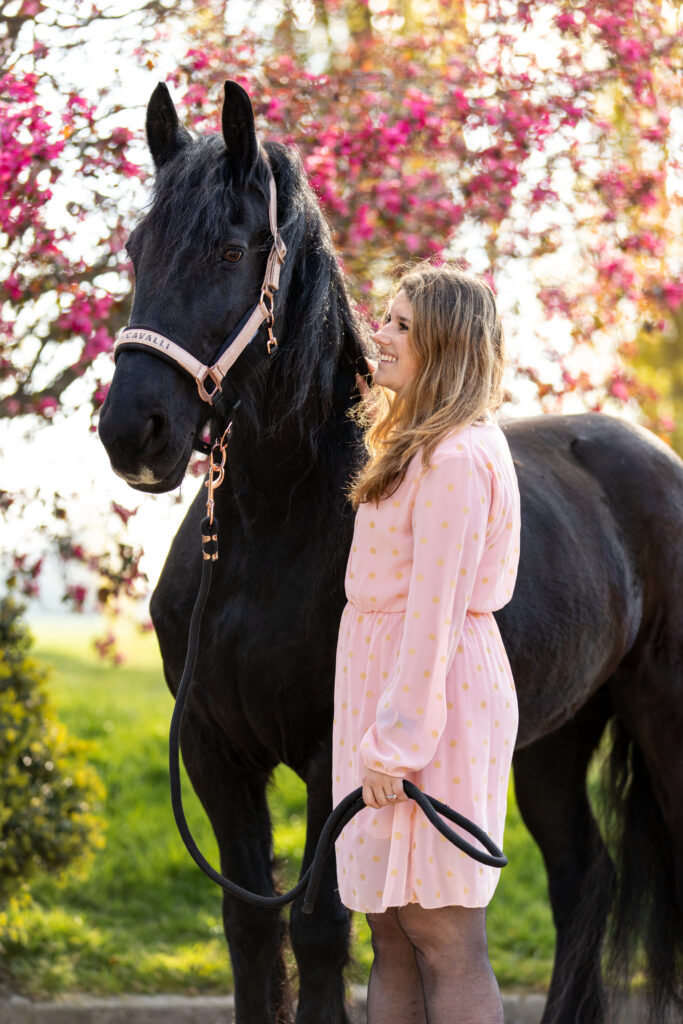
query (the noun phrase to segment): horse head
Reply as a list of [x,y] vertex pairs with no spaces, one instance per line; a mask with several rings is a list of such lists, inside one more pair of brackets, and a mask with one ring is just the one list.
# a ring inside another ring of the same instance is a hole
[[[169,348],[189,354],[191,365],[211,366],[226,346],[226,341],[259,304],[278,243],[285,248],[268,212],[277,179],[277,200],[284,209],[282,232],[293,256],[282,269],[279,293],[272,298],[277,331],[286,316],[290,336],[297,336],[297,352],[269,357],[267,322],[258,321],[256,337],[240,354],[216,390],[223,410],[241,401],[240,415],[255,420],[263,406],[265,382],[273,379],[269,364],[282,359],[304,395],[318,374],[317,402],[329,406],[335,372],[320,372],[321,356],[337,358],[346,337],[359,352],[356,325],[350,310],[328,232],[296,153],[271,142],[264,148],[257,140],[251,103],[247,93],[236,83],[226,82],[221,133],[193,138],[181,124],[166,85],[159,84],[149,100],[146,125],[148,144],[157,170],[151,207],[130,234],[126,248],[134,267],[135,287],[130,324],[117,347],[117,366],[101,415],[99,433],[115,471],[137,490],[156,492],[170,491],[182,481],[192,450],[205,430],[216,431],[215,381],[209,379],[204,394],[189,371],[168,355]],[[317,345],[315,359],[305,350],[317,341],[321,321],[325,326],[325,345]],[[316,249],[315,261],[301,259],[306,247]],[[283,373],[274,376],[283,384]]]

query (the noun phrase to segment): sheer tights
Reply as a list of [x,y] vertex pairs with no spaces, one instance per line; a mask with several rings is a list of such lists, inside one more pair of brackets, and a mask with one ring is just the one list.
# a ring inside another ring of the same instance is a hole
[[485,924],[485,908],[466,908],[455,906],[427,910],[414,902],[405,906],[389,909],[383,913],[367,915],[372,934],[374,957],[368,991],[368,1024],[503,1024],[503,1009],[499,989],[488,958]]

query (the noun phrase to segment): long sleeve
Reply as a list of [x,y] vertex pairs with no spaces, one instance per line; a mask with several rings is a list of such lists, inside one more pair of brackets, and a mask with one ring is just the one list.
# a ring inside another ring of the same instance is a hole
[[361,757],[367,767],[395,776],[425,767],[433,758],[447,718],[445,683],[460,639],[477,572],[483,554],[491,503],[491,481],[488,471],[466,450],[457,454],[449,454],[431,465],[420,478],[412,511],[413,553],[403,632],[396,666],[389,683],[378,700],[375,722],[361,740]]

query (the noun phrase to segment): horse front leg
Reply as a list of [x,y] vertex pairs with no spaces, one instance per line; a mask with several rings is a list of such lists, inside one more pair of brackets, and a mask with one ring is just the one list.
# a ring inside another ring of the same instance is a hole
[[[184,718],[181,736],[183,759],[193,786],[211,823],[219,847],[221,871],[226,877],[252,892],[268,896],[274,895],[271,826],[266,796],[267,774],[237,772],[221,747],[221,739],[188,710]],[[293,1017],[282,950],[284,927],[279,911],[255,907],[223,893],[223,923],[233,969],[235,1002],[235,1024],[290,1024]]]
[[[348,1024],[349,1019],[345,1011],[343,969],[348,960],[348,951],[350,928],[350,913],[341,903],[338,895],[335,858],[333,851],[326,861],[313,915],[302,914],[303,896],[293,904],[290,920],[290,937],[299,972],[299,998],[295,1024]],[[307,786],[307,834],[302,866],[302,872],[306,870],[313,858],[318,838],[323,826],[332,809],[332,772],[330,743],[326,743],[301,773]]]

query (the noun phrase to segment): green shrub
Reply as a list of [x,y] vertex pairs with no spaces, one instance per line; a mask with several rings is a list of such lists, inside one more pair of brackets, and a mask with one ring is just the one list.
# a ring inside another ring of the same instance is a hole
[[103,845],[101,821],[94,812],[104,793],[100,779],[84,758],[90,745],[70,736],[54,715],[46,691],[46,675],[29,655],[33,640],[21,619],[23,608],[9,596],[0,600],[0,820],[0,932],[2,928],[2,909],[12,897],[17,895],[34,872],[41,869],[56,872]]

